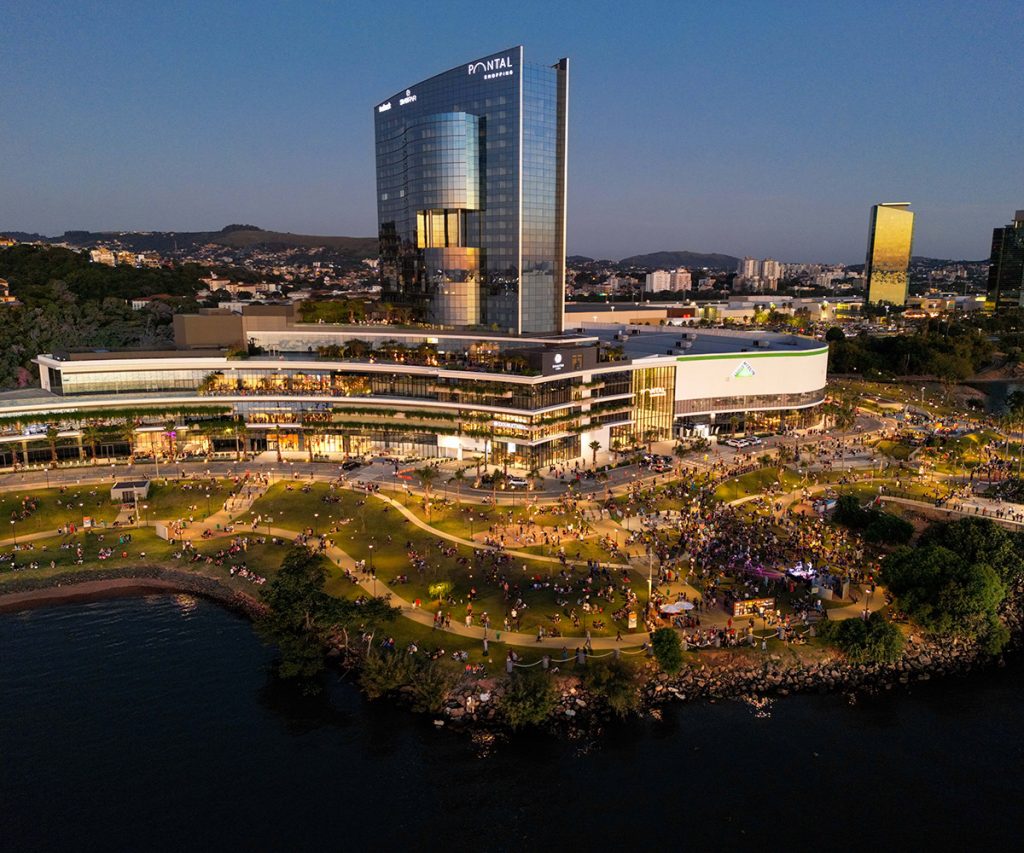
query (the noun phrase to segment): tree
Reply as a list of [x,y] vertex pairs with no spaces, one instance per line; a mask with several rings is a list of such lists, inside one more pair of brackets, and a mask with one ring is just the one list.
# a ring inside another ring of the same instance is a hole
[[554,687],[548,674],[540,670],[526,670],[512,673],[504,682],[504,690],[498,706],[502,719],[511,729],[516,730],[532,725],[539,725],[547,719],[555,708],[556,698]]
[[825,335],[825,340],[830,343],[836,341],[841,341],[845,340],[846,336],[843,330],[837,326],[833,326],[828,329]]
[[57,442],[59,435],[59,430],[55,424],[48,424],[46,430],[46,438],[49,445],[51,456],[51,463],[56,465],[57,459]]
[[592,464],[596,466],[596,456],[598,452],[602,447],[601,443],[596,440],[592,440],[588,446],[592,452]]
[[327,575],[323,560],[304,547],[296,546],[289,550],[278,573],[263,591],[263,599],[269,609],[258,624],[261,633],[278,647],[280,657],[276,670],[282,678],[300,681],[307,692],[317,692],[312,682],[324,669],[325,652],[322,621],[330,606],[324,587]]
[[652,635],[651,643],[655,658],[662,669],[669,674],[676,674],[680,669],[683,662],[681,643],[679,636],[673,628],[664,627],[656,630]]
[[[129,450],[129,465],[134,464],[135,454],[135,419],[127,417],[119,425],[118,430],[121,438],[128,444]],[[159,453],[159,446],[156,452]]]
[[457,494],[457,501],[461,502],[461,489],[467,478],[465,473],[465,469],[459,468],[453,474],[449,481],[455,483]]
[[613,660],[606,663],[596,663],[586,668],[580,678],[588,690],[603,701],[611,712],[622,719],[637,709],[640,699],[638,676],[636,669],[623,659]]
[[348,645],[348,630],[356,626],[369,630],[396,617],[398,611],[379,598],[361,602],[331,597],[325,590],[327,572],[324,559],[298,544],[289,550],[278,572],[264,590],[262,596],[269,610],[258,622],[259,632],[278,647],[280,655],[277,670],[281,677],[300,682],[307,693],[320,690],[315,680],[323,670],[328,639],[340,633]]
[[1007,591],[994,568],[983,562],[970,562],[959,554],[941,545],[930,544],[913,549],[903,547],[888,557],[883,566],[883,578],[898,606],[926,630],[938,635],[975,639],[990,636],[999,624],[998,609]]
[[988,518],[968,517],[953,522],[933,524],[922,535],[918,545],[937,545],[951,550],[968,563],[983,563],[991,566],[1006,584],[1014,583],[1024,572],[1024,538],[1019,534],[1009,532]]
[[89,447],[91,460],[95,461],[97,454],[97,445],[100,435],[99,427],[94,423],[89,423],[82,429],[82,439],[84,444]]
[[415,474],[421,485],[424,491],[425,501],[425,506],[428,524],[430,520],[430,500],[433,483],[439,477],[439,470],[429,465],[416,469]]
[[867,619],[852,618],[836,621],[824,621],[821,626],[821,637],[836,646],[852,661],[862,663],[890,663],[896,661],[901,655],[905,639],[899,628],[879,613],[874,611]]
[[646,442],[648,454],[652,453],[652,448],[653,442],[659,438],[659,431],[654,428],[647,428],[643,434],[643,441]]

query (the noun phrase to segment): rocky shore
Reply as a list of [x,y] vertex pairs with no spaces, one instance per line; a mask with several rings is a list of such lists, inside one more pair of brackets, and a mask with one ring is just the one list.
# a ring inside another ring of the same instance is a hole
[[[733,699],[757,704],[769,698],[799,693],[870,694],[937,678],[968,674],[973,668],[998,662],[976,643],[957,641],[938,642],[918,639],[909,643],[899,661],[883,664],[856,664],[837,655],[813,662],[773,654],[754,660],[724,651],[707,653],[707,661],[684,666],[674,677],[660,671],[654,661],[645,657],[639,668],[639,699],[637,710],[641,715],[658,716],[660,707],[670,702]],[[254,619],[267,612],[263,603],[210,577],[154,566],[54,576],[45,580],[11,580],[0,594],[0,611],[89,596],[151,590],[174,591],[203,596]],[[494,677],[462,682],[451,691],[440,714],[434,714],[435,725],[464,729],[486,738],[503,728],[500,710],[503,681]],[[578,737],[597,731],[609,715],[602,697],[588,692],[568,662],[554,675],[557,700],[546,726],[563,736]],[[1018,646],[1024,633],[1024,584],[1018,584],[1007,598],[1002,617],[1013,634],[1011,646]],[[355,649],[332,648],[329,655],[346,669],[358,669],[363,658]]]
[[[759,703],[767,699],[799,693],[835,693],[867,695],[938,678],[967,674],[978,667],[1002,663],[1002,658],[988,654],[977,643],[960,641],[933,642],[919,639],[908,644],[899,661],[883,664],[856,664],[837,656],[810,663],[769,654],[759,661],[740,659],[727,653],[716,653],[708,662],[686,666],[674,677],[660,671],[652,660],[643,662],[638,713],[656,716],[661,706],[671,702],[730,699]],[[578,734],[598,726],[608,715],[601,696],[589,694],[571,671],[564,677],[558,676],[558,702],[549,720],[550,727],[564,734]],[[474,686],[462,686],[453,693],[436,723],[461,727],[500,725],[501,682],[491,679]],[[1018,648],[1024,635],[1024,585],[1018,584],[1008,597],[1002,616],[1011,631],[1011,649]]]

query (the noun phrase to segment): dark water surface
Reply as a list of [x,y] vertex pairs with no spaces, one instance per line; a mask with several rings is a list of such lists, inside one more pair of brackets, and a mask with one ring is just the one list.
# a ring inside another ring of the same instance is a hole
[[976,849],[1018,841],[1024,795],[1024,670],[1019,661],[1004,669],[852,705],[838,697],[792,697],[772,703],[766,715],[739,702],[668,708],[662,721],[615,727],[593,748],[534,734],[496,745],[487,756],[473,742],[381,703],[367,704],[352,687],[336,681],[325,698],[306,702],[267,681],[268,651],[246,621],[208,602],[185,596],[155,595],[74,604],[0,615],[0,847],[5,850],[376,849],[516,850],[781,849],[925,848]]

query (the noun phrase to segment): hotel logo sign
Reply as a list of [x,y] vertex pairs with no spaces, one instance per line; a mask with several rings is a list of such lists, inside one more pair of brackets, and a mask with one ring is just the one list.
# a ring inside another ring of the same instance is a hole
[[752,378],[757,374],[748,361],[744,361],[740,365],[734,372],[732,375],[733,378]]
[[467,69],[468,75],[473,76],[478,74],[482,75],[483,79],[491,79],[508,76],[512,76],[514,72],[512,60],[511,56],[493,58],[485,61],[479,61],[468,64]]

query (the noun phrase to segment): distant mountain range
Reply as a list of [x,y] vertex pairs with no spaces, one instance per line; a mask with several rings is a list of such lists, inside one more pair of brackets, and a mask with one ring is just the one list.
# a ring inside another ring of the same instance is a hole
[[56,238],[22,232],[3,232],[20,241],[41,241],[67,244],[75,247],[86,248],[102,244],[116,244],[125,250],[138,252],[149,251],[164,253],[187,251],[209,244],[221,245],[235,249],[262,248],[277,250],[295,247],[309,249],[326,248],[335,253],[358,259],[376,257],[378,252],[378,241],[376,237],[352,237],[307,235],[268,231],[249,225],[230,225],[220,231],[210,232],[106,232],[68,231]]

